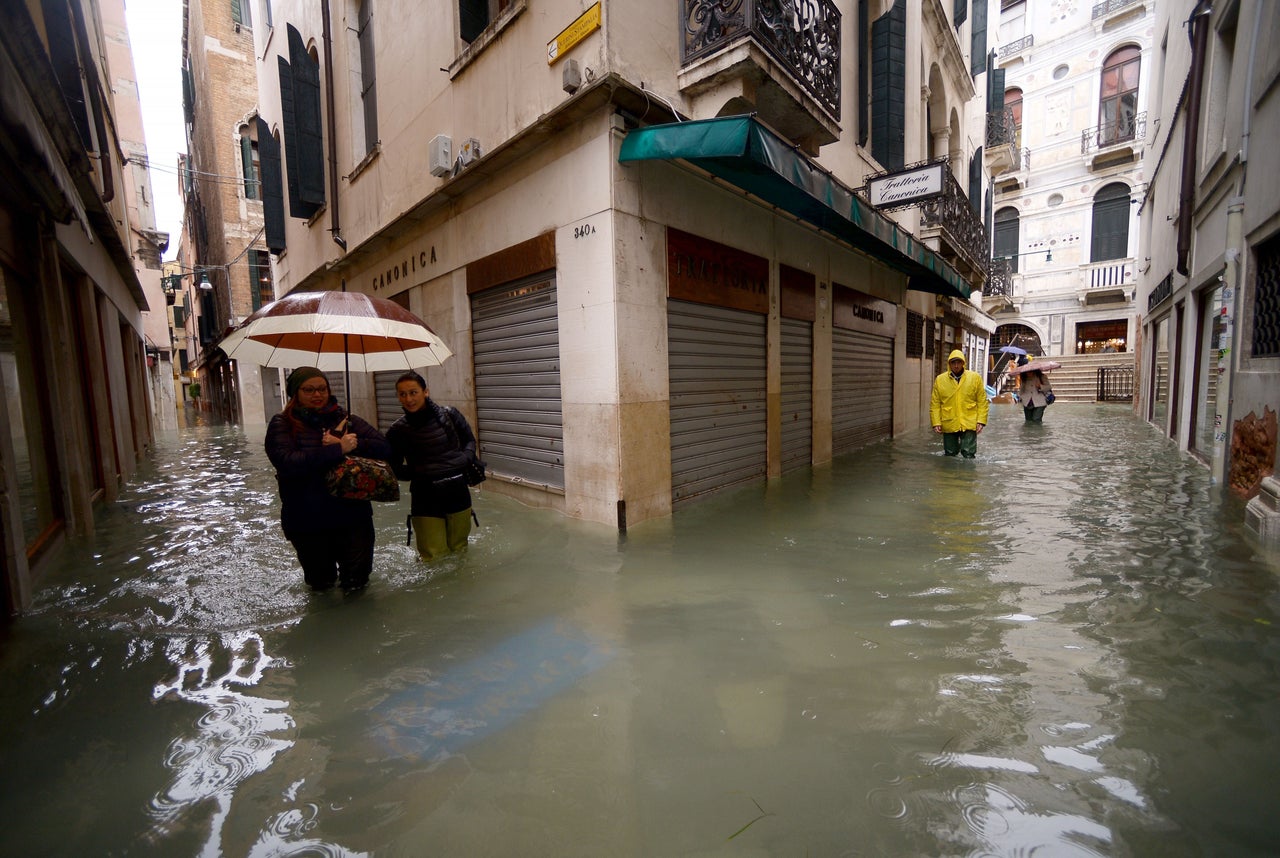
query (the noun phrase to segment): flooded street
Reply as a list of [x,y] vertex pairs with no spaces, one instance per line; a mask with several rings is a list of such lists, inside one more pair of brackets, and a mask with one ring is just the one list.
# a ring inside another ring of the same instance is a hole
[[379,535],[373,582],[364,595],[311,594],[279,529],[277,493],[258,430],[200,426],[169,437],[112,509],[97,543],[74,545],[2,646],[0,719],[0,852],[7,855],[328,856],[1275,855],[1280,832],[1275,774],[1280,762],[1280,561],[1260,554],[1242,532],[1242,503],[1222,499],[1205,472],[1120,406],[1054,405],[1042,426],[1024,425],[1020,408],[997,405],[974,462],[942,458],[940,439],[923,431],[763,485],[726,493],[622,534],[479,492],[472,544],[464,555],[427,567],[405,543],[406,504],[374,506]]

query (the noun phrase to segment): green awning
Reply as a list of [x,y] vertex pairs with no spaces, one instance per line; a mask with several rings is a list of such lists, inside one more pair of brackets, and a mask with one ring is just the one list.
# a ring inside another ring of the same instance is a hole
[[909,289],[969,299],[971,287],[952,267],[895,222],[881,214],[810,159],[748,115],[651,126],[630,131],[622,143],[619,162],[682,159],[743,190],[848,243],[909,276]]

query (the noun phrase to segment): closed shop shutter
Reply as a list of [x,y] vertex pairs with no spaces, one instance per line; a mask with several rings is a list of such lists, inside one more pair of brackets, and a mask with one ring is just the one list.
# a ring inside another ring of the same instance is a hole
[[668,311],[672,499],[674,506],[703,494],[733,485],[765,478],[767,465],[766,360],[766,317],[755,313],[670,299]]
[[345,410],[348,406],[346,376],[343,371],[331,371],[326,373],[329,383],[331,394],[336,398],[339,405]]
[[893,339],[837,328],[832,330],[832,449],[834,454],[847,452],[892,436]]
[[812,454],[812,373],[813,325],[810,321],[782,318],[781,323],[781,463],[783,472],[811,464]]
[[493,473],[551,487],[564,488],[562,411],[558,345],[558,318],[554,274],[545,274],[474,294],[471,299],[473,343],[478,424],[475,428],[483,457]]
[[405,414],[397,398],[395,386],[397,378],[402,374],[400,370],[373,373],[377,410],[377,426],[384,434],[394,421]]

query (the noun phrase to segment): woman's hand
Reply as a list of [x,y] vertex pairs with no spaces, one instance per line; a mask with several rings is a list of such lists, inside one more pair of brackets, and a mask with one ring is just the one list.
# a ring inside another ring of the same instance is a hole
[[322,437],[322,443],[325,445],[340,444],[343,454],[349,454],[354,451],[358,443],[358,436],[354,433],[347,433],[340,436],[334,434],[331,430],[327,430]]

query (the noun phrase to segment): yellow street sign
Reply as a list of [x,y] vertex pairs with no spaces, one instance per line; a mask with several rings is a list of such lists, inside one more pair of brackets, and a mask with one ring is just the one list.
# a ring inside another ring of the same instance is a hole
[[601,24],[601,2],[596,2],[573,22],[556,36],[547,46],[548,64],[553,64],[569,50],[599,28]]

